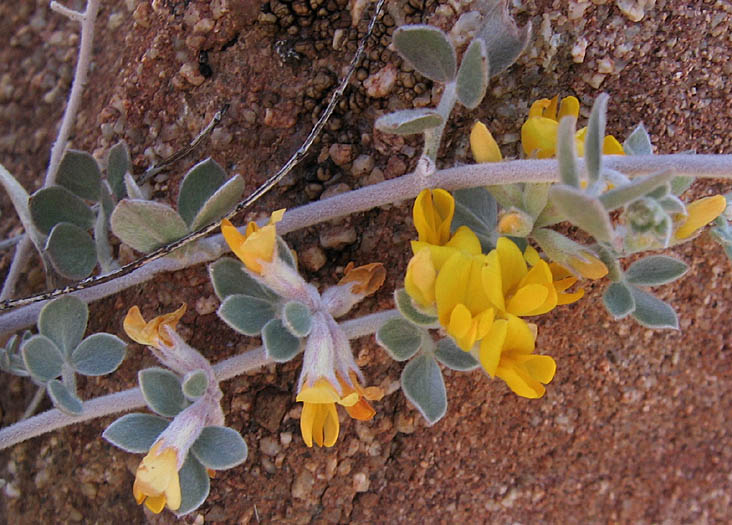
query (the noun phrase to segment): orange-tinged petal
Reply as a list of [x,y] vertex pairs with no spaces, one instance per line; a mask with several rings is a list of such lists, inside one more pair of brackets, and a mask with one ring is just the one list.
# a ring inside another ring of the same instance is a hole
[[351,282],[358,283],[352,287],[352,293],[360,295],[370,295],[380,288],[384,281],[386,276],[386,271],[382,263],[372,263],[356,267],[351,261],[345,268],[345,274],[337,284],[342,285]]
[[375,414],[375,409],[364,399],[360,399],[358,403],[350,407],[346,407],[347,412],[351,418],[362,421],[367,421],[372,419]]
[[155,497],[150,496],[145,499],[145,506],[154,513],[158,514],[162,511],[165,506],[166,498],[163,494],[159,496]]
[[478,163],[495,162],[501,161],[503,157],[497,144],[491,133],[483,123],[479,121],[474,124],[470,134],[470,144],[473,157]]
[[674,234],[675,239],[682,240],[691,237],[698,230],[722,214],[726,208],[727,204],[725,197],[721,195],[716,195],[703,198],[691,203],[687,207],[687,218],[681,222]]
[[545,111],[552,103],[552,101],[548,99],[539,99],[532,104],[529,111],[529,118],[536,117],[545,117]]
[[582,252],[581,257],[575,256],[571,256],[567,262],[572,268],[585,278],[594,279],[599,279],[607,275],[608,269],[602,261],[596,257],[586,252]]
[[170,346],[174,344],[163,327],[168,327],[175,330],[177,324],[185,313],[186,309],[186,305],[184,304],[173,312],[161,315],[154,318],[149,322],[145,322],[141,314],[139,307],[133,306],[129,311],[123,322],[123,327],[128,336],[137,343],[149,346],[159,347],[161,343]]

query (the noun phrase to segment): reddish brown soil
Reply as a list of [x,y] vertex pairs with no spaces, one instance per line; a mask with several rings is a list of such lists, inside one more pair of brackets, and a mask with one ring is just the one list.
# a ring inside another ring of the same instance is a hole
[[[605,282],[587,284],[584,300],[539,318],[539,350],[555,357],[559,369],[543,400],[523,400],[477,371],[469,374],[445,372],[450,406],[445,419],[428,428],[398,390],[383,398],[371,423],[343,420],[339,442],[331,449],[307,449],[299,438],[299,409],[292,392],[300,362],[278,366],[224,383],[226,423],[242,432],[251,450],[246,464],[217,475],[207,502],[185,520],[191,523],[425,522],[432,523],[723,523],[729,521],[732,459],[732,344],[730,264],[719,247],[704,236],[671,251],[692,267],[682,281],[658,289],[658,295],[678,308],[682,331],[650,331],[629,320],[613,322],[600,304]],[[224,123],[204,147],[176,165],[155,187],[155,198],[174,201],[181,176],[208,153],[233,173],[244,174],[249,192],[279,167],[305,138],[334,81],[351,56],[365,21],[352,31],[345,0],[325,0],[325,14],[311,13],[305,1],[286,2],[298,16],[271,3],[282,27],[258,20],[260,3],[229,0],[107,0],[100,13],[93,68],[71,145],[100,155],[122,137],[130,144],[137,173],[188,142],[225,102],[232,105]],[[514,11],[521,23],[534,22],[532,47],[507,73],[492,81],[489,96],[476,112],[457,110],[445,136],[445,165],[468,161],[466,136],[476,116],[486,121],[507,156],[518,155],[517,133],[532,100],[557,93],[578,95],[586,110],[600,90],[610,93],[609,131],[622,138],[643,120],[659,152],[732,153],[730,99],[730,3],[721,1],[569,2],[530,0]],[[0,476],[7,481],[0,516],[7,523],[170,523],[173,514],[149,515],[133,502],[131,487],[139,457],[114,449],[99,436],[112,417],[36,438],[1,454]],[[76,56],[76,25],[49,11],[45,1],[14,0],[0,4],[0,160],[31,192],[40,186]],[[385,110],[426,103],[431,85],[408,71],[389,49],[384,24],[379,24],[360,80],[392,62],[400,71],[399,81],[387,99],[369,99],[359,81],[353,82],[322,139],[292,176],[263,200],[257,211],[301,205],[341,182],[351,189],[380,179],[379,171],[358,178],[323,154],[331,143],[352,144],[356,154],[369,154],[385,178],[396,177],[413,167],[419,143],[373,135],[373,119]],[[183,335],[215,361],[257,345],[226,327],[204,303],[216,299],[203,266],[162,277],[91,306],[90,330],[121,334],[121,316],[135,303],[149,316],[188,302],[191,308],[182,321]],[[292,234],[287,239],[297,251],[318,250],[323,232],[356,231],[356,242],[324,250],[326,265],[306,274],[316,285],[336,282],[347,262],[384,261],[389,273],[384,288],[360,307],[358,314],[392,307],[391,292],[402,280],[413,232],[408,202]],[[115,375],[81,383],[85,399],[133,386],[137,370],[155,362],[140,346],[132,345],[127,360]],[[354,352],[373,384],[397,386],[402,365],[391,362],[369,337],[354,343]],[[2,377],[2,424],[18,420],[35,389],[26,379]],[[434,17],[435,1],[395,1],[408,22],[431,21],[449,29],[456,17],[446,6]],[[689,190],[688,199],[731,190],[730,182],[702,181]],[[6,195],[2,194],[2,238],[21,231]],[[615,4],[647,4],[644,19],[632,23]],[[208,50],[211,78],[195,78],[201,49]],[[573,63],[570,51],[582,37],[589,43],[582,63]],[[42,278],[31,270],[19,292],[28,293]],[[211,32],[195,33],[194,24],[206,18],[216,21]],[[333,30],[345,29],[344,47],[333,50]],[[596,90],[598,68],[613,68]],[[0,254],[0,268],[7,270],[12,253]],[[180,74],[186,64],[194,83]],[[425,13],[408,7],[426,3]]]

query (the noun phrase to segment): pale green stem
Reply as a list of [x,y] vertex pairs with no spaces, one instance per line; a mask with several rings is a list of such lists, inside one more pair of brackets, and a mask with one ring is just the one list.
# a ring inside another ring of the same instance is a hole
[[450,82],[445,85],[444,90],[439,103],[436,109],[437,113],[442,117],[442,123],[435,128],[429,129],[424,132],[424,147],[423,156],[427,157],[435,164],[446,124],[452,111],[457,99],[456,92],[456,82]]
[[[0,450],[7,448],[31,438],[74,424],[117,413],[129,411],[146,405],[139,388],[132,388],[124,391],[106,395],[83,402],[83,413],[78,416],[71,416],[57,409],[53,409],[4,428],[0,430]],[[271,363],[263,347],[259,347],[253,350],[237,355],[213,365],[218,381],[227,380]],[[350,340],[374,333],[386,321],[399,316],[397,310],[388,310],[346,321],[340,324]]]

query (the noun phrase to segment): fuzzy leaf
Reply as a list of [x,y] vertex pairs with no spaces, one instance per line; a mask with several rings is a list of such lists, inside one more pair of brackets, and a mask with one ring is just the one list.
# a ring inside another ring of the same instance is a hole
[[597,240],[610,243],[614,241],[615,235],[609,215],[599,199],[586,195],[580,190],[567,185],[557,184],[550,189],[550,197],[557,210],[565,216],[570,222],[589,233]]
[[147,404],[153,411],[162,416],[167,417],[174,417],[189,404],[183,394],[178,376],[169,370],[157,367],[142,370],[138,372],[138,380],[142,394]]
[[31,233],[34,237],[38,236],[32,219],[28,205],[29,199],[29,195],[20,183],[0,164],[0,183],[3,187],[10,198],[12,204],[15,209],[26,232]]
[[[629,184],[623,186],[609,191],[599,196],[600,200],[607,210],[611,211],[627,204],[654,191],[664,187],[674,176],[672,171],[668,170],[636,179]],[[654,195],[653,198],[660,198],[660,195]]]
[[505,209],[509,209],[513,207],[519,208],[522,204],[523,198],[523,185],[516,183],[514,184],[504,184],[487,186],[487,189],[501,207]]
[[183,393],[187,399],[194,401],[204,395],[208,386],[208,378],[205,372],[199,369],[187,373],[184,377],[182,383],[182,389]]
[[531,36],[531,24],[527,23],[524,27],[518,28],[508,11],[507,2],[493,2],[485,14],[482,27],[476,36],[485,41],[490,67],[490,75],[495,76],[504,71],[513,64],[527,46]]
[[225,470],[241,464],[246,460],[248,452],[246,443],[240,434],[232,428],[221,426],[206,426],[191,448],[191,452],[205,467],[215,470]]
[[600,178],[602,170],[602,154],[606,123],[606,118],[607,104],[609,97],[607,94],[603,93],[596,98],[589,120],[585,144],[585,160],[589,183],[592,184]]
[[523,196],[523,205],[522,209],[526,211],[534,220],[539,216],[546,206],[548,202],[549,190],[552,185],[551,183],[526,183],[524,187]]
[[229,257],[222,257],[208,267],[210,277],[213,284],[215,293],[222,301],[232,295],[246,295],[262,299],[271,302],[278,300],[277,294],[265,286],[247,272],[243,263],[236,259]]
[[[119,267],[113,256],[112,249],[108,237],[108,218],[102,210],[97,215],[94,230],[94,242],[96,257],[101,267],[103,273],[111,272]],[[107,186],[106,181],[103,185],[103,200]]]
[[189,227],[206,202],[226,181],[226,174],[219,164],[209,157],[191,168],[185,176],[180,188],[177,203],[178,212]]
[[469,109],[474,109],[478,106],[485,96],[489,75],[489,65],[484,41],[480,39],[473,39],[464,54],[457,74],[456,85],[456,94],[458,99],[463,105]]
[[109,150],[107,161],[107,169],[106,173],[107,179],[117,199],[120,200],[127,196],[124,178],[126,173],[130,171],[131,164],[129,152],[127,145],[124,141],[120,141]]
[[37,191],[30,197],[29,208],[33,223],[40,232],[47,235],[56,224],[63,222],[68,222],[76,225],[85,231],[93,228],[95,217],[93,211],[78,197],[65,188],[58,186],[51,186]]
[[61,375],[64,362],[64,358],[62,352],[50,338],[39,334],[32,337],[23,344],[21,351],[25,368],[31,375],[36,380],[44,383]]
[[260,298],[244,295],[230,295],[223,301],[217,312],[220,318],[224,320],[231,328],[240,333],[252,336],[259,335],[265,325],[275,317],[275,310],[271,302]]
[[429,315],[422,312],[415,307],[410,297],[404,288],[400,289],[394,291],[394,298],[396,305],[403,317],[412,323],[421,326],[431,326],[436,324],[439,319],[435,316]]
[[97,253],[95,243],[86,231],[69,222],[62,222],[55,225],[50,232],[45,246],[45,250],[55,270],[66,279],[78,280],[88,277],[94,269],[97,263]]
[[65,295],[46,304],[41,310],[38,321],[39,332],[52,340],[65,355],[70,356],[72,352],[81,341],[86,330],[88,318],[88,307],[81,299],[71,295]]
[[467,226],[477,235],[483,248],[486,252],[493,248],[496,241],[497,205],[496,200],[486,187],[477,187],[457,190],[452,193],[455,200],[455,211],[451,227],[452,232],[456,231],[460,226]]
[[649,134],[641,122],[626,139],[623,144],[623,150],[628,155],[653,155],[653,149]]
[[659,203],[664,211],[670,214],[678,213],[686,215],[686,207],[682,200],[672,194],[670,194],[665,197],[659,200]]
[[435,423],[444,416],[447,406],[446,391],[442,374],[435,360],[431,356],[423,354],[411,360],[402,371],[401,378],[402,390],[407,398],[421,413],[430,426]]
[[401,110],[384,115],[378,118],[375,123],[375,128],[383,132],[388,133],[402,135],[409,135],[421,133],[428,129],[434,128],[438,126],[442,123],[443,119],[435,110],[426,108],[412,109]]
[[87,152],[72,150],[67,150],[59,166],[56,178],[57,184],[67,189],[79,197],[86,200],[93,201],[99,200],[102,176],[100,168],[95,158]]
[[149,192],[144,191],[136,182],[134,178],[130,173],[125,173],[123,180],[124,180],[125,192],[129,199],[142,200],[147,200],[149,196],[148,194]]
[[274,362],[286,362],[290,360],[299,353],[301,345],[301,340],[297,337],[291,334],[280,319],[272,319],[262,328],[262,340],[268,355]]
[[644,286],[656,286],[672,282],[685,274],[689,267],[683,262],[673,257],[662,255],[652,255],[644,258],[633,263],[626,272],[626,277],[629,283]]
[[279,236],[276,236],[277,248],[277,255],[279,259],[292,268],[297,271],[298,267],[297,259],[283,238]]
[[190,226],[191,230],[194,231],[213,222],[217,221],[223,217],[233,209],[239,201],[244,190],[245,186],[243,178],[239,175],[235,175],[215,192],[203,205],[198,212]]
[[610,284],[603,294],[603,303],[610,314],[617,320],[625,317],[635,309],[635,303],[629,286],[623,282],[616,282]]
[[126,350],[126,343],[116,336],[106,333],[97,333],[89,336],[80,343],[73,352],[71,358],[71,363],[76,371],[87,376],[98,376],[110,373],[117,369],[124,359]]
[[83,406],[81,400],[72,392],[68,389],[66,385],[57,379],[50,380],[46,386],[48,394],[56,408],[71,415],[80,415],[83,411]]
[[297,301],[291,301],[286,303],[283,309],[283,325],[296,337],[305,337],[309,335],[312,327],[312,319],[310,309],[305,305]]
[[117,206],[112,214],[110,222],[112,231],[118,238],[136,250],[145,253],[150,252],[168,243],[179,239],[188,233],[188,228],[178,213],[168,206],[156,202],[133,199],[124,199]]
[[572,116],[565,116],[560,121],[557,134],[557,155],[560,179],[561,183],[574,188],[580,188],[575,141],[576,118]]
[[420,348],[422,344],[422,330],[403,319],[398,318],[387,320],[378,330],[376,334],[376,342],[386,350],[392,358],[398,361],[403,361],[408,359],[414,355]]
[[659,299],[653,295],[634,286],[631,286],[631,292],[636,305],[635,309],[631,314],[638,322],[647,327],[661,329],[665,328],[678,329],[678,318],[673,308],[665,302]]
[[438,342],[435,353],[435,357],[444,365],[451,369],[459,371],[470,371],[479,367],[481,363],[472,356],[470,352],[466,352],[459,348],[450,337],[445,337]]
[[695,179],[694,177],[684,176],[678,176],[673,178],[671,182],[671,192],[675,195],[680,195],[689,188]]
[[131,413],[123,416],[117,419],[104,430],[102,437],[115,446],[127,452],[134,453],[147,453],[159,436],[169,424],[168,420],[156,415],[141,413]]
[[431,80],[444,83],[454,79],[456,72],[457,61],[455,49],[445,33],[436,27],[425,25],[404,25],[394,31],[392,42],[397,51],[420,73]]
[[175,512],[178,517],[180,517],[191,512],[199,507],[206,499],[210,490],[210,481],[208,473],[206,469],[192,454],[189,453],[179,473],[179,478],[181,490],[181,505]]

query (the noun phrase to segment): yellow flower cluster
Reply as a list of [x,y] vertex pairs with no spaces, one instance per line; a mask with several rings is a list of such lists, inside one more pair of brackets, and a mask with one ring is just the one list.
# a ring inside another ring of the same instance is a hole
[[473,231],[463,225],[450,236],[450,226],[454,212],[454,198],[443,189],[421,191],[415,202],[413,214],[418,240],[412,242],[413,257],[408,265],[405,280],[406,291],[421,308],[436,313],[441,325],[463,351],[476,351],[483,368],[491,375],[502,378],[514,392],[523,397],[538,398],[545,393],[544,385],[553,379],[555,364],[551,357],[533,354],[536,334],[534,327],[520,318],[547,313],[558,305],[576,302],[584,292],[564,293],[578,280],[563,267],[543,261],[532,247],[524,253],[508,238],[499,238],[496,249],[487,254],[481,253],[480,242]]

